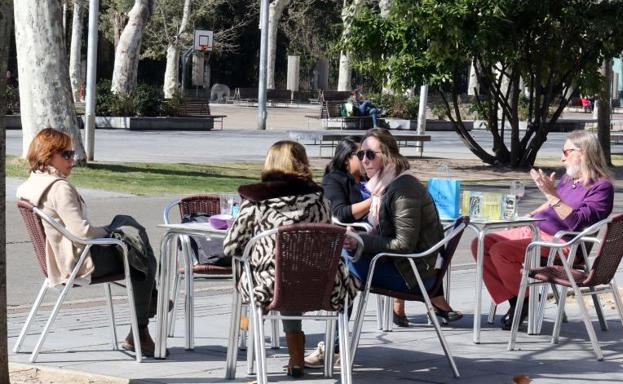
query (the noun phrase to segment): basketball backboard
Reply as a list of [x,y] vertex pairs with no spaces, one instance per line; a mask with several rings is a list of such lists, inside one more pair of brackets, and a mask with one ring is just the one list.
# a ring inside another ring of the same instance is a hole
[[213,31],[203,30],[194,30],[194,49],[201,51],[211,51],[213,46]]

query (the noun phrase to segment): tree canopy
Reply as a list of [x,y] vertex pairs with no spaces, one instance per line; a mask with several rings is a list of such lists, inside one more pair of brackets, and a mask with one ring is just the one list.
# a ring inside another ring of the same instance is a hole
[[[593,93],[600,87],[601,77],[598,70],[604,59],[617,56],[623,51],[623,9],[621,1],[553,0],[450,0],[446,1],[420,0],[416,6],[412,0],[394,0],[388,16],[382,17],[375,8],[363,10],[354,22],[352,33],[343,40],[344,47],[351,51],[356,67],[388,81],[393,90],[403,90],[426,83],[439,94],[449,119],[469,149],[486,163],[528,168],[534,163],[537,153],[575,90],[587,94]],[[481,147],[467,131],[459,108],[467,71],[473,61],[479,86],[473,106],[487,123],[493,138],[493,148],[489,151]],[[519,123],[522,109],[526,110],[527,130],[520,138]]]

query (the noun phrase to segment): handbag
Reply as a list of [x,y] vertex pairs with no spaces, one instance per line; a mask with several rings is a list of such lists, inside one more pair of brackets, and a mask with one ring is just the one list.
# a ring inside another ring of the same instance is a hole
[[[226,256],[223,251],[223,239],[217,238],[210,238],[205,236],[195,235],[189,235],[191,247],[195,257],[194,260],[196,264],[206,264],[218,266],[231,266],[232,260],[231,256]],[[186,215],[182,218],[182,223],[197,222],[202,223],[209,222],[209,215],[194,213],[196,214]]]
[[429,179],[426,187],[436,206],[441,219],[454,219],[460,216],[461,200],[461,180],[450,177],[450,173],[447,166],[443,166],[438,169],[438,174],[446,177],[438,177]]

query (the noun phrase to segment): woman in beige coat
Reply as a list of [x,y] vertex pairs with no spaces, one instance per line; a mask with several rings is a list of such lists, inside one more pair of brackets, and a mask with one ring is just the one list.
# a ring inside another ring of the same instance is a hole
[[[39,132],[31,142],[27,156],[31,172],[28,180],[17,189],[17,198],[26,200],[58,221],[76,236],[84,238],[97,238],[109,236],[110,232],[107,227],[92,225],[87,216],[85,202],[76,189],[67,179],[74,165],[74,153],[72,140],[69,135],[51,128],[46,128]],[[78,247],[48,224],[43,222],[46,239],[46,266],[50,285],[58,285],[66,282],[78,260],[83,249]],[[147,327],[150,319],[156,313],[153,309],[156,305],[154,283],[156,261],[151,255],[146,273],[141,276],[132,272],[132,281],[136,311],[139,326],[142,355],[153,356],[154,344]],[[97,245],[92,247],[76,278],[88,283],[93,278],[123,272],[123,257],[114,247]],[[121,347],[127,350],[134,351],[133,337],[130,331]],[[153,308],[149,307],[153,298]]]

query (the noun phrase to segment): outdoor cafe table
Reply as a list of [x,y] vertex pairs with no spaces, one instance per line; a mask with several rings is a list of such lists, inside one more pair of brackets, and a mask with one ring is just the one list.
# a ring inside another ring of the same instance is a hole
[[[481,316],[484,255],[484,239],[486,234],[494,230],[506,229],[523,226],[530,226],[532,233],[532,241],[538,240],[539,229],[535,223],[543,219],[528,217],[518,217],[518,218],[507,220],[491,220],[474,218],[470,220],[469,228],[475,231],[477,238],[476,271],[476,289],[475,293],[476,301],[474,313],[473,332],[473,342],[477,344],[480,343]],[[536,305],[537,303],[535,286],[530,288],[529,302],[528,333],[532,334],[536,333],[537,327]],[[540,251],[539,247],[535,247],[532,256],[532,266],[539,262],[539,257]]]
[[[163,237],[160,245],[159,282],[156,321],[155,346],[154,358],[159,359],[165,359],[167,342],[168,326],[167,318],[168,312],[168,302],[170,298],[170,282],[177,267],[177,261],[174,256],[178,241],[186,242],[190,241],[188,235],[196,235],[223,238],[228,230],[216,229],[208,223],[185,223],[183,224],[161,224],[157,227],[165,228],[166,232]],[[192,261],[188,252],[182,252],[184,267],[187,274],[186,279],[186,287],[187,297],[185,317],[186,324],[185,349],[192,349],[194,341],[194,303],[192,269]],[[182,250],[188,250],[188,247],[183,247]]]

